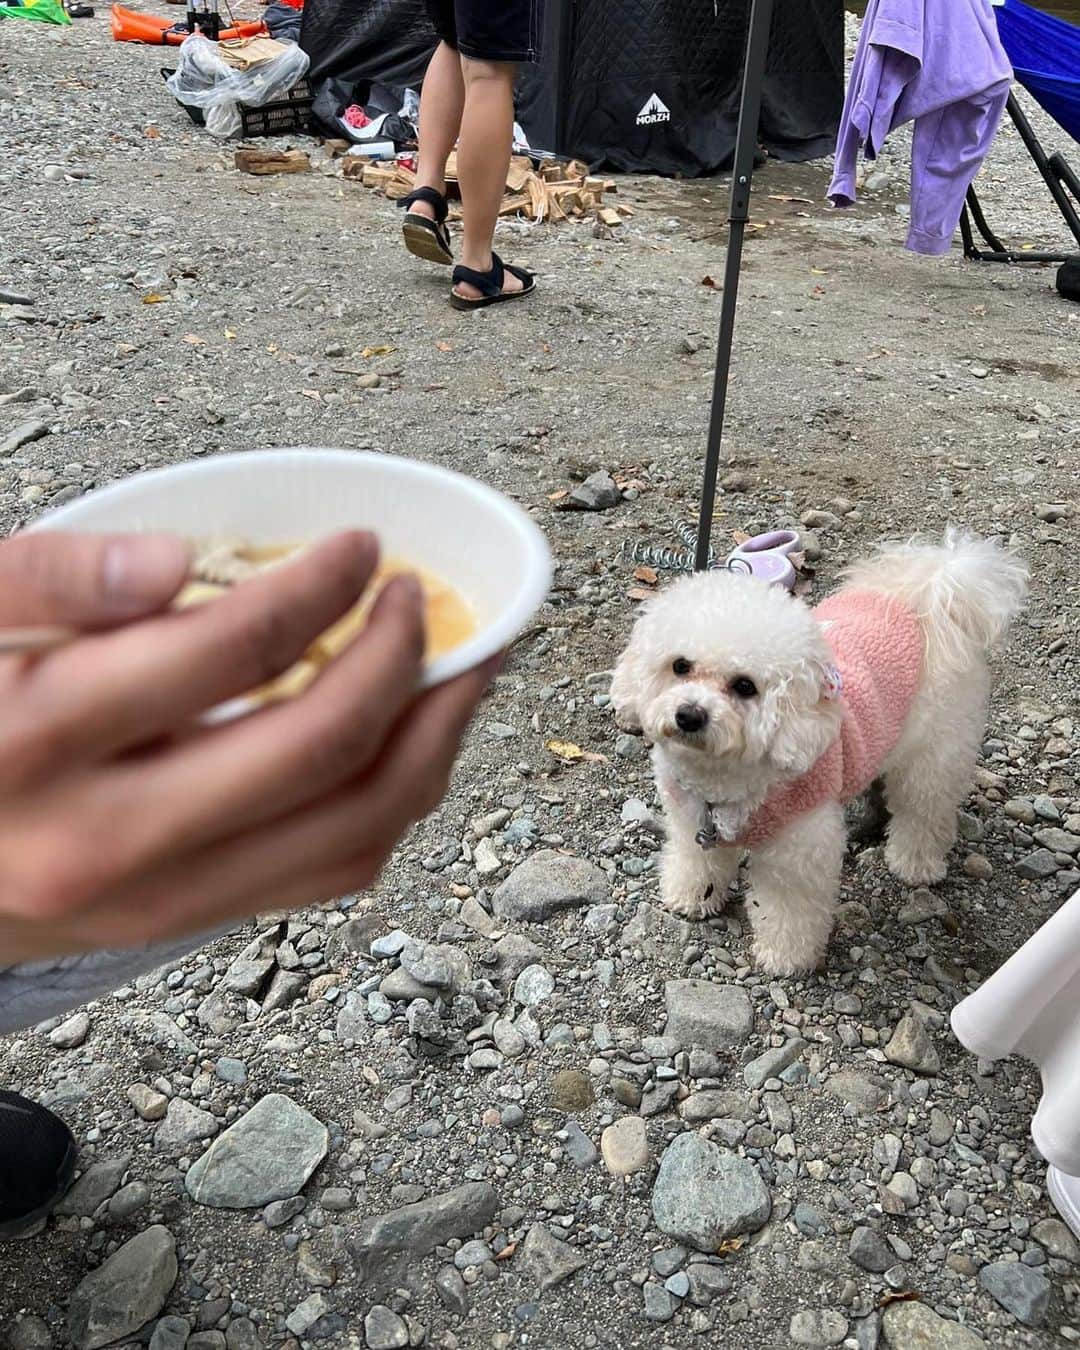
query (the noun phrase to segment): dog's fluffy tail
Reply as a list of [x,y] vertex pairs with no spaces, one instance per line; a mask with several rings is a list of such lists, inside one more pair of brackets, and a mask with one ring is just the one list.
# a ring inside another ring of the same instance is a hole
[[873,557],[853,565],[844,575],[849,586],[895,597],[915,611],[924,630],[928,658],[937,668],[960,668],[967,664],[974,650],[985,652],[1000,638],[1025,601],[1029,569],[1021,559],[991,541],[949,529],[942,544],[930,544],[920,540],[883,545]]

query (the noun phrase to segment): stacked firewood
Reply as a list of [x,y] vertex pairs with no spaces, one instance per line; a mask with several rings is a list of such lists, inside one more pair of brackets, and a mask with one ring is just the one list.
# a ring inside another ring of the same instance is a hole
[[[515,156],[510,163],[500,216],[521,216],[529,220],[554,222],[595,216],[602,224],[611,227],[622,224],[623,218],[634,214],[628,206],[611,207],[605,204],[605,196],[616,191],[615,182],[590,174],[587,166],[579,161],[543,161],[537,170],[528,157]],[[348,155],[343,159],[343,173],[395,201],[407,196],[415,187],[415,174],[407,165],[366,160],[360,156]],[[456,153],[452,153],[448,161],[446,175],[449,196],[455,196],[458,181]],[[451,219],[458,215],[452,206]]]

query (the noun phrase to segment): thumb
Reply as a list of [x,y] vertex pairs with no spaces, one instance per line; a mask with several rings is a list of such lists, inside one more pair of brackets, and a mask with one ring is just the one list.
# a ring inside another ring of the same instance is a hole
[[181,539],[166,535],[109,536],[42,531],[0,540],[0,626],[66,624],[92,628],[135,619],[162,609],[174,598],[187,576],[190,558],[188,547]]

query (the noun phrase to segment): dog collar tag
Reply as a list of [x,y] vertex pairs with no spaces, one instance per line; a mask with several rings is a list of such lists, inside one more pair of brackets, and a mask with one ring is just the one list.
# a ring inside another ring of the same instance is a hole
[[700,827],[695,837],[697,843],[702,849],[709,850],[717,848],[720,842],[719,832],[714,818],[712,804],[703,801],[700,816]]

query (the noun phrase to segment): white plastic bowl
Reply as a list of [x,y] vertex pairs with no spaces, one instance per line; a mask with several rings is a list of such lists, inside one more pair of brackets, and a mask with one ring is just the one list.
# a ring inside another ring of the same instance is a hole
[[304,544],[343,529],[369,529],[377,535],[385,555],[413,562],[452,585],[470,603],[479,625],[473,638],[428,665],[421,684],[428,688],[461,674],[502,651],[543,602],[551,584],[552,560],[544,535],[518,506],[495,490],[465,476],[413,460],[373,453],[321,448],[289,448],[230,454],[145,472],[101,489],[44,516],[33,528],[108,533],[167,532],[192,538],[237,537],[258,545]]

